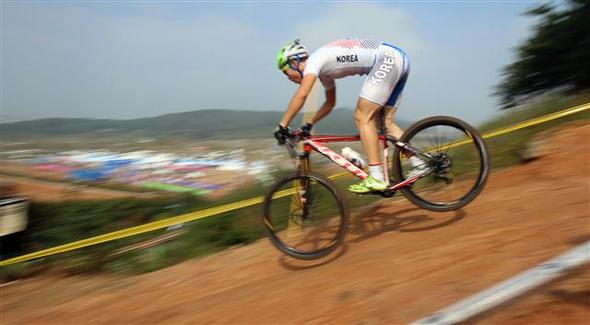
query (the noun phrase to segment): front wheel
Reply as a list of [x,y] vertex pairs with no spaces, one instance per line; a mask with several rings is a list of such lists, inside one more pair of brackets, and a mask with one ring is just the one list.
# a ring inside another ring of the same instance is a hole
[[[475,129],[466,123],[458,119],[445,116],[434,116],[417,122],[405,131],[400,141],[406,143],[416,152],[415,156],[421,158],[423,165],[429,172],[410,186],[400,189],[404,196],[416,205],[428,210],[440,212],[455,210],[465,206],[477,197],[485,185],[489,171],[489,156],[485,145],[481,137]],[[410,171],[417,166],[411,166],[409,157],[413,154],[396,146],[393,155],[393,174],[397,182],[405,180]]]
[[340,194],[329,180],[317,174],[308,173],[291,176],[279,180],[271,188],[264,199],[263,218],[265,232],[275,247],[285,254],[300,259],[309,260],[323,257],[334,251],[343,241],[348,223],[348,212],[347,207]]

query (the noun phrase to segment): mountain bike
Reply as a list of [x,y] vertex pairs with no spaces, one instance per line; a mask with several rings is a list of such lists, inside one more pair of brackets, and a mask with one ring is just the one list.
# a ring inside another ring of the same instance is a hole
[[[386,190],[363,195],[378,195],[389,198],[399,190],[411,202],[424,209],[437,212],[442,212],[460,209],[472,201],[480,194],[487,180],[489,169],[488,151],[479,133],[467,123],[455,118],[446,116],[435,116],[418,121],[408,128],[399,139],[387,135],[383,126],[378,133],[386,182],[388,186]],[[311,171],[310,155],[315,151],[360,179],[364,179],[369,176],[365,171],[332,150],[325,144],[341,142],[360,142],[360,136],[334,135],[307,135],[297,131],[290,134],[285,146],[297,164],[297,172],[276,181],[265,196],[263,207],[263,219],[265,232],[275,247],[285,254],[298,259],[310,260],[323,257],[331,253],[343,242],[348,224],[348,209],[345,197],[337,188],[331,179]],[[420,172],[408,177],[411,167],[407,158],[413,155],[421,159],[425,165]],[[297,149],[302,143],[302,150]],[[392,146],[392,154],[388,155]]]

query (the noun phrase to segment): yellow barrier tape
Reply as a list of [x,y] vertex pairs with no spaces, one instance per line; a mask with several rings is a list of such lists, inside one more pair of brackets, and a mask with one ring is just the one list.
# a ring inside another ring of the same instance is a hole
[[[580,105],[561,111],[549,114],[522,122],[513,124],[513,125],[505,127],[491,131],[482,134],[482,138],[485,139],[495,137],[521,129],[532,126],[540,124],[556,119],[577,113],[581,112],[585,110],[590,109],[590,103]],[[472,140],[466,139],[445,146],[445,148],[451,148],[459,146],[470,142]]]
[[[57,254],[114,240],[128,237],[164,228],[178,224],[197,220],[255,205],[262,203],[265,198],[262,196],[252,198],[181,215],[162,220],[128,228],[113,232],[46,249],[12,258],[0,261],[0,267],[39,258]],[[590,103],[586,103],[572,108],[540,117],[488,132],[482,135],[483,138],[490,138],[549,121],[590,109]],[[278,192],[273,198],[274,199],[286,196],[295,192],[292,188]],[[343,172],[327,177],[331,179],[339,178],[350,173]],[[451,144],[458,147],[463,141]]]
[[482,136],[484,139],[497,136],[518,130],[524,128],[543,123],[556,119],[577,113],[585,110],[590,109],[590,103],[587,103],[558,112],[550,114],[529,120],[506,127],[491,131],[484,134]]
[[0,261],[0,267],[7,265],[56,254],[65,252],[110,241],[144,233],[168,227],[173,225],[196,220],[255,205],[263,202],[263,196],[257,197],[228,204],[177,216],[166,219],[132,227],[109,233],[66,244],[5,260]]
[[[263,195],[253,198],[202,210],[141,225],[132,227],[70,243],[43,250],[9,259],[0,261],[0,267],[37,258],[44,257],[106,242],[157,230],[178,224],[197,220],[259,204],[263,202]],[[292,189],[289,189],[277,192],[273,199],[281,198],[292,194],[296,191]]]

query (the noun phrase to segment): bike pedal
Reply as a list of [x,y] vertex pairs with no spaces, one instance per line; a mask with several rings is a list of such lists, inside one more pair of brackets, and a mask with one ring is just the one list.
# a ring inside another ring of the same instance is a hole
[[392,197],[394,196],[396,192],[395,190],[387,189],[386,190],[379,192],[376,193],[382,196],[387,198]]

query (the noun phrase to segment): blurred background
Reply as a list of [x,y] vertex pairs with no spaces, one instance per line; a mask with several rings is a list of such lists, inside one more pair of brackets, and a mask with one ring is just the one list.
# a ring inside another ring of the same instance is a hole
[[[293,171],[295,164],[271,136],[295,88],[276,68],[275,53],[287,42],[298,38],[312,51],[340,37],[369,38],[395,44],[407,51],[412,68],[395,121],[404,128],[429,115],[449,115],[465,120],[483,133],[590,102],[590,2],[586,0],[561,1],[329,2],[55,1],[1,1],[1,161],[2,260],[95,236],[263,195],[277,177]],[[351,323],[408,323],[545,260],[589,238],[589,110],[485,140],[493,162],[489,186],[474,203],[456,213],[438,214],[422,211],[401,200],[344,195],[352,214],[349,247],[326,262],[307,264],[286,260],[263,239],[259,204],[158,230],[1,267],[3,321],[10,323],[100,322]],[[583,323],[590,319],[590,281],[587,268],[582,274],[523,301],[520,310],[507,308],[482,322],[517,323]],[[364,78],[338,79],[336,109],[315,128],[316,133],[356,134],[352,113]],[[324,291],[310,300],[325,307],[299,315],[269,306],[302,304],[314,291]],[[291,126],[300,126],[322,104],[322,90],[317,88]],[[313,169],[327,176],[343,171],[321,157],[312,157]],[[260,305],[254,308],[245,297],[249,292],[272,292],[273,288],[281,293],[269,299],[258,296]],[[163,297],[187,289],[195,296],[174,298],[187,304],[170,305]],[[340,189],[355,181],[351,176],[334,179]],[[345,145],[361,151],[358,143],[332,146],[338,153]],[[128,299],[128,305],[113,304],[117,299]],[[235,298],[233,310],[223,303]],[[154,296],[137,294],[154,289]]]

